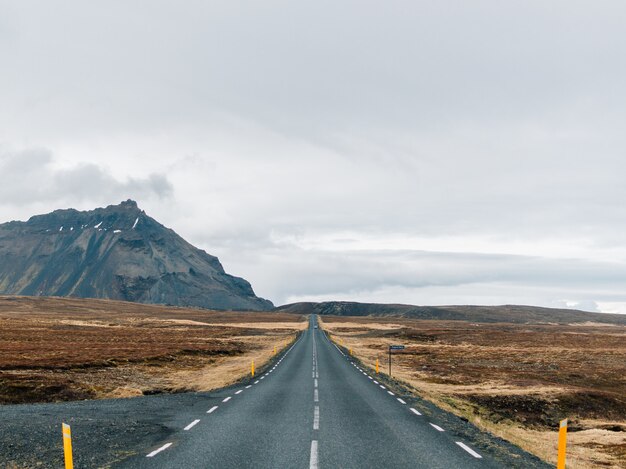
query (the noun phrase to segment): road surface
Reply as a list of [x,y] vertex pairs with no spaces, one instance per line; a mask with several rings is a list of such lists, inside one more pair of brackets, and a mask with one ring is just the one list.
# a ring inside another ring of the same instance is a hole
[[480,432],[470,425],[442,411],[427,412],[419,400],[396,393],[329,341],[321,330],[315,327],[316,319],[311,316],[309,329],[302,334],[298,341],[267,370],[251,382],[210,394],[195,402],[192,410],[186,409],[178,431],[141,452],[113,466],[123,468],[389,468],[457,468],[550,467],[509,444]]

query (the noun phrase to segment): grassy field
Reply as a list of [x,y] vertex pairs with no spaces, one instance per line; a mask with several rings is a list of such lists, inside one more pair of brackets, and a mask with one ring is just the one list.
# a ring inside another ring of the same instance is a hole
[[392,374],[415,389],[418,394],[493,433],[515,443],[547,461],[556,463],[558,422],[561,418],[569,418],[568,451],[568,468],[626,468],[626,326],[588,323],[564,325],[536,324],[480,324],[463,321],[416,320],[400,318],[323,316],[321,322],[334,340],[353,351],[354,355],[373,368],[379,358],[382,372],[387,373],[389,344],[406,345],[406,350],[394,352]]
[[50,298],[0,297],[0,404],[23,403],[132,396],[168,392],[211,390],[231,384],[250,372],[251,359],[258,368],[270,359],[276,346],[278,351],[294,340],[298,331],[307,327],[306,317],[292,314],[234,312],[220,312],[99,300]]

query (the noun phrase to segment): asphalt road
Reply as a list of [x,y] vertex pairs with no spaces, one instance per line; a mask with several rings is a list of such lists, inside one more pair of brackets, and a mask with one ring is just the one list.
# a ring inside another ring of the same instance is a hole
[[328,340],[322,331],[314,327],[316,319],[312,316],[310,327],[291,348],[254,381],[203,396],[175,414],[167,416],[170,426],[174,421],[179,429],[141,452],[114,465],[123,468],[384,468],[392,467],[413,468],[539,468],[550,467],[534,457],[505,442],[478,431],[475,427],[416,398],[403,394],[402,388],[387,380],[374,376]]

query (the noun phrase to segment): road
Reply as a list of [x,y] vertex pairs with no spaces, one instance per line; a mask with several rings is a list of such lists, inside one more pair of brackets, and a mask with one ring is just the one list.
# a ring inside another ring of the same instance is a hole
[[185,409],[177,431],[138,454],[113,466],[124,468],[373,468],[393,467],[422,468],[458,468],[549,467],[536,459],[509,444],[480,432],[469,424],[440,410],[433,411],[421,401],[408,395],[399,395],[329,341],[321,330],[316,327],[316,318],[311,316],[309,329],[301,335],[300,339],[267,370],[251,382],[210,394],[195,402],[192,410]]

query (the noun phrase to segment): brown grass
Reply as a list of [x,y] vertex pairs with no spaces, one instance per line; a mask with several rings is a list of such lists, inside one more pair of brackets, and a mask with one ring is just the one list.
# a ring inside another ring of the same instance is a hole
[[269,313],[223,312],[133,304],[113,301],[48,298],[0,297],[0,403],[18,403],[92,398],[125,397],[151,393],[214,389],[236,382],[248,373],[251,359],[260,368],[271,358],[275,345],[279,350],[293,341],[298,331],[308,327],[304,317],[298,315]]
[[387,370],[388,345],[405,344],[406,350],[393,354],[393,378],[403,380],[424,397],[487,430],[516,444],[550,462],[556,462],[557,431],[559,419],[570,418],[568,441],[568,468],[626,468],[626,326],[603,327],[595,324],[557,325],[477,324],[460,321],[444,321],[324,316],[320,322],[336,341],[352,349],[357,357],[373,368],[378,357],[383,372]]

